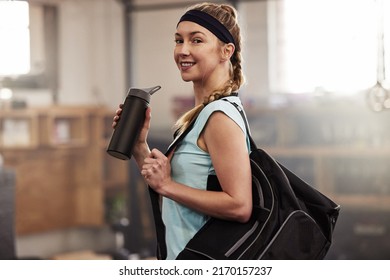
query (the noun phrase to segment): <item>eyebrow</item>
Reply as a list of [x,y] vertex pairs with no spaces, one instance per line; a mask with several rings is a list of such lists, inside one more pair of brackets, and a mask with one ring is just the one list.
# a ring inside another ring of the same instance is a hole
[[[205,35],[205,36],[207,35],[203,32],[199,31],[192,31],[194,32],[190,32],[190,36],[191,36],[195,35],[199,33]],[[179,36],[182,37],[182,35],[181,34],[176,32],[175,35],[175,36]]]

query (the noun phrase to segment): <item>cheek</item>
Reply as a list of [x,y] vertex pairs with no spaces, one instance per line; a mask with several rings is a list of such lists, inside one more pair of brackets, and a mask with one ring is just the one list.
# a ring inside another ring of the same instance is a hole
[[173,57],[176,64],[178,63],[179,55],[176,49],[176,47],[173,52]]

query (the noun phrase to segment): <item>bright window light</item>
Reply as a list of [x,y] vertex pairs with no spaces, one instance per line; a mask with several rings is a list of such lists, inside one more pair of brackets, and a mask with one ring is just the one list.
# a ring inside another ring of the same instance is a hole
[[[378,40],[378,17],[377,0],[285,0],[278,5],[276,18],[278,22],[276,31],[279,35],[275,36],[270,49],[272,53],[270,62],[271,80],[271,88],[274,92],[293,93],[309,93],[320,89],[326,91],[347,93],[367,89],[375,85],[377,78]],[[388,42],[386,48],[387,56],[390,56],[390,44]],[[386,64],[390,67],[390,59],[386,59]],[[390,30],[388,26],[386,32],[390,35]],[[386,8],[390,7],[387,2]]]
[[25,74],[30,71],[30,45],[29,22],[29,6],[27,1],[0,1],[0,76],[4,76]]

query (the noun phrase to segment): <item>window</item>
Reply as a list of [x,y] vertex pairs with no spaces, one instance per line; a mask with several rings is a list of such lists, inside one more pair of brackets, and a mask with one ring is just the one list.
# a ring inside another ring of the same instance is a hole
[[25,74],[30,71],[30,45],[29,22],[29,6],[27,1],[0,1],[0,42],[1,40],[0,49],[0,76],[4,76]]
[[[367,89],[375,85],[377,78],[378,46],[378,26],[383,27],[385,35],[385,53],[387,53],[385,64],[390,75],[390,39],[390,19],[384,17],[382,22],[378,21],[382,11],[390,10],[390,1],[372,0],[286,0],[284,1],[271,1],[270,10],[270,26],[274,29],[270,31],[270,87],[272,92],[285,93],[309,93],[317,90],[347,93]],[[379,7],[380,3],[384,7]]]

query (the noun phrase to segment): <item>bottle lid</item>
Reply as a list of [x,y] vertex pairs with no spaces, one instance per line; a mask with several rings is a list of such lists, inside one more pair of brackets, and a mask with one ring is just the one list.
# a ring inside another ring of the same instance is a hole
[[155,87],[141,89],[135,88],[130,88],[128,94],[128,96],[134,96],[143,99],[149,103],[150,101],[150,96],[152,95],[162,87],[160,86],[153,86]]

